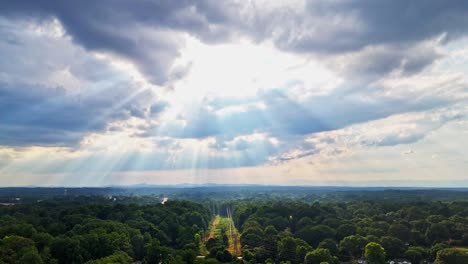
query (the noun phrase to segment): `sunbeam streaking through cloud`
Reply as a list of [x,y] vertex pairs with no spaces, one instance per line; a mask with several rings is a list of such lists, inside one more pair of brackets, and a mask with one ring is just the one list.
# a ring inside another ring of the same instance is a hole
[[80,2],[54,4],[40,1],[7,1],[0,3],[0,173],[0,186],[35,185],[97,186],[121,184],[240,183],[302,185],[400,185],[411,178],[414,185],[428,186],[436,182],[447,187],[466,180],[468,132],[468,36],[467,26],[468,4],[430,1],[424,3],[395,1],[382,4],[382,9],[364,2],[328,1],[294,1],[280,4],[263,1],[175,1],[162,4],[155,0],[143,4],[124,0],[118,4],[102,1],[93,5]]

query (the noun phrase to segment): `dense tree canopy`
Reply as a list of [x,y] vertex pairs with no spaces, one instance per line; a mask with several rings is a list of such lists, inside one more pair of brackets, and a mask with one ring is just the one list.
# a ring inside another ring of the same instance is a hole
[[78,263],[130,263],[134,261],[143,261],[147,263],[157,263],[162,260],[183,263],[183,257],[188,254],[197,255],[199,251],[196,236],[206,230],[212,216],[210,212],[205,206],[191,202],[182,202],[174,201],[163,204],[145,205],[114,203],[95,197],[91,202],[84,198],[71,201],[53,201],[4,207],[0,207],[0,263],[55,263],[59,264]]
[[[54,264],[75,263],[89,264],[106,263],[207,263],[327,263],[352,262],[364,257],[371,263],[383,263],[391,259],[402,258],[418,263],[425,260],[446,263],[462,257],[460,250],[468,245],[468,201],[423,201],[402,195],[400,201],[350,199],[346,202],[331,200],[326,201],[287,199],[276,199],[284,196],[273,194],[240,199],[220,198],[217,193],[214,198],[201,201],[196,197],[195,201],[171,200],[162,205],[154,196],[120,197],[116,200],[101,196],[50,197],[22,202],[11,206],[0,206],[0,264],[19,263],[50,263]],[[215,236],[213,232],[215,215],[221,215],[226,221],[218,224]],[[235,239],[241,243],[237,252],[234,246],[233,228],[239,232]]]

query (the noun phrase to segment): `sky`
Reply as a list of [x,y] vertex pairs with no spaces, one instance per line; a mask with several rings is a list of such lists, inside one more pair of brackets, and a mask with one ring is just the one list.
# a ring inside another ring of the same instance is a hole
[[388,1],[308,0],[274,1],[158,0],[72,1],[19,0],[0,2],[0,186],[98,186],[144,184],[240,184],[384,186],[468,187],[468,1],[423,1],[401,0]]

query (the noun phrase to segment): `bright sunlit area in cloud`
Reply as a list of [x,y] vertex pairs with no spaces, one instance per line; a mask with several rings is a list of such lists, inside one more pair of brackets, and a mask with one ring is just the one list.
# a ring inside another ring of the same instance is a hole
[[240,39],[228,44],[205,44],[193,37],[187,37],[181,52],[180,63],[188,65],[189,69],[186,77],[174,84],[174,92],[172,96],[182,101],[206,97],[248,97],[255,96],[259,91],[271,89],[286,88],[297,85],[304,87],[309,87],[318,94],[336,85],[338,77],[330,71],[312,59],[312,56],[294,54],[282,52],[275,48],[271,42],[255,43],[246,39]]
[[[124,1],[118,5],[98,4],[94,7],[76,3],[57,6],[42,6],[38,0],[25,9],[14,3],[0,5],[0,185],[48,185],[93,186],[146,183],[151,184],[209,183],[307,185],[403,185],[411,177],[410,185],[429,186],[439,183],[445,186],[468,186],[465,176],[468,166],[466,151],[468,98],[466,21],[450,8],[438,10],[441,16],[433,19],[433,13],[419,15],[433,27],[422,27],[389,4],[386,14],[360,3],[301,1],[278,3],[247,1],[197,3],[173,2],[149,8],[157,13],[149,13],[137,4]],[[439,17],[453,17],[449,21]],[[390,24],[387,17],[395,18]]]

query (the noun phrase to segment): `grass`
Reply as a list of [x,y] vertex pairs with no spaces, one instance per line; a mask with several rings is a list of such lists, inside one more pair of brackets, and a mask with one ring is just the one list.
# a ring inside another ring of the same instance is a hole
[[[229,240],[229,244],[228,249],[231,253],[231,254],[239,256],[240,254],[240,245],[239,240],[240,236],[237,230],[233,224],[232,232],[232,236],[230,236],[230,231],[231,219],[217,215],[213,220],[212,224],[210,225],[210,229],[206,239],[207,240],[210,238],[216,238],[223,242],[223,234],[227,235]],[[202,252],[208,253],[204,247],[204,251],[200,250]],[[235,245],[237,241],[237,252]]]

